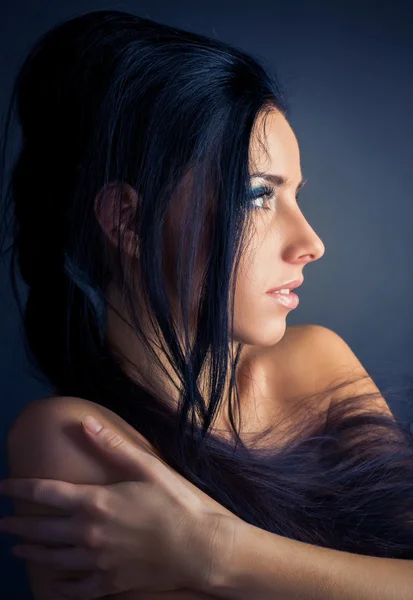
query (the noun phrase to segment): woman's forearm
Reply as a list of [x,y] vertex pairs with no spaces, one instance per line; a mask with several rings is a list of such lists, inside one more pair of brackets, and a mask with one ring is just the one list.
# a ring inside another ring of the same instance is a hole
[[[242,522],[233,538],[233,546],[231,550],[231,561],[224,559],[216,562],[222,566],[214,580],[214,588],[211,593],[220,598],[232,600],[322,600],[413,600],[413,561],[364,556],[320,547],[282,537]],[[221,549],[228,554],[230,540],[227,540],[226,550],[224,541]]]

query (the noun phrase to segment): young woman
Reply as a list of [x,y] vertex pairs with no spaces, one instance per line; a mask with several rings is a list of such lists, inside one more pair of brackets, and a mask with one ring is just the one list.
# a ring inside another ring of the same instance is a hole
[[[287,120],[287,105],[280,85],[255,58],[224,43],[118,11],[96,11],[63,22],[42,37],[30,53],[18,74],[10,109],[16,106],[23,139],[6,195],[14,212],[13,259],[29,289],[24,319],[28,348],[38,368],[55,388],[52,396],[30,403],[15,421],[9,436],[8,451],[11,477],[53,479],[77,484],[104,485],[128,481],[129,472],[104,460],[86,440],[80,426],[84,414],[92,414],[135,446],[157,456],[218,512],[283,539],[377,558],[413,558],[413,454],[406,432],[396,423],[381,394],[347,344],[335,332],[316,325],[286,327],[286,316],[299,300],[288,291],[302,284],[304,266],[324,256],[324,245],[305,218],[296,198],[303,181],[297,140]],[[50,584],[68,574],[29,559],[29,575],[35,599],[59,598]],[[38,494],[32,502],[17,501],[16,509],[23,515],[68,514],[47,505]],[[122,587],[114,597],[142,598],[143,588]],[[140,510],[136,497],[124,491],[124,500],[131,516]],[[165,587],[162,596],[180,593]],[[82,570],[71,577],[84,578]]]

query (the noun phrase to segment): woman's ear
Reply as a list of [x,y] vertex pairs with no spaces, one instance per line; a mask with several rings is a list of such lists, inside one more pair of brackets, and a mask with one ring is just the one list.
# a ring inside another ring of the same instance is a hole
[[100,190],[96,196],[94,206],[95,213],[104,234],[109,241],[113,246],[117,247],[120,239],[123,249],[128,256],[136,258],[138,254],[138,240],[135,231],[135,226],[137,215],[138,193],[130,185],[123,182],[114,182],[106,185]]

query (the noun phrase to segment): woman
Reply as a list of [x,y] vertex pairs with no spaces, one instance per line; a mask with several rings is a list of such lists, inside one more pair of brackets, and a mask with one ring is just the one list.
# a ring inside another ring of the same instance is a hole
[[[298,143],[286,117],[288,109],[280,86],[255,58],[227,44],[118,11],[99,11],[82,15],[55,27],[38,42],[21,68],[13,94],[23,135],[23,145],[12,172],[9,198],[15,214],[13,247],[21,274],[29,289],[24,318],[28,346],[39,370],[54,384],[53,395],[30,404],[17,419],[10,434],[8,447],[11,476],[60,480],[77,484],[106,485],[128,481],[129,472],[110,465],[86,441],[80,425],[84,414],[92,414],[135,446],[157,456],[192,487],[212,509],[284,539],[370,556],[411,559],[413,555],[413,452],[378,390],[344,341],[330,330],[312,325],[286,328],[286,312],[297,304],[294,295],[272,292],[302,283],[304,265],[322,257],[325,246],[306,220],[297,203],[297,191],[303,185]],[[29,561],[30,582],[36,599],[57,598],[50,584],[64,575],[55,569]],[[20,514],[54,514],[50,507],[17,502]],[[116,597],[142,598],[142,588],[122,587]],[[131,515],[140,510],[134,495],[124,493]],[[240,421],[235,424],[234,401]],[[175,590],[153,586],[150,590]]]

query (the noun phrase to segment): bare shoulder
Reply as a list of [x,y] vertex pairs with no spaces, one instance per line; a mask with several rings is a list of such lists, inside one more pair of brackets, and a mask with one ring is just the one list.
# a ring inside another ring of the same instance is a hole
[[286,380],[294,381],[298,384],[304,383],[307,391],[318,391],[325,384],[329,384],[340,374],[347,376],[350,372],[356,376],[366,371],[352,350],[342,337],[332,330],[324,326],[313,324],[288,326],[282,340],[273,347],[272,360],[276,360],[277,367],[285,376]]
[[[86,399],[69,396],[52,396],[33,401],[26,405],[14,422],[8,434],[8,459],[12,469],[24,472],[30,469],[30,477],[56,478],[56,464],[60,462],[60,455],[64,456],[70,448],[71,460],[64,463],[66,481],[70,481],[72,470],[74,483],[82,483],[79,479],[79,473],[85,472],[85,483],[103,484],[117,475],[116,470],[111,471],[110,466],[104,463],[88,442],[82,431],[81,420],[87,414],[94,416],[105,426],[110,428],[130,441],[154,451],[153,447],[145,438],[123,419],[110,410]],[[35,474],[37,464],[42,474]],[[27,476],[14,473],[14,477]],[[79,470],[79,461],[83,463]]]
[[377,394],[371,401],[373,408],[393,416],[391,410],[368,372],[345,339],[333,330],[321,325],[310,324],[294,326],[286,329],[288,333],[284,345],[276,353],[276,357],[281,361],[283,372],[287,375],[285,384],[288,388],[288,381],[295,381],[293,392],[300,394],[308,394],[317,393],[344,382],[349,383],[333,394],[333,402],[346,398],[352,394]]
[[[7,458],[10,478],[34,478],[60,480],[76,484],[109,485],[127,479],[120,469],[113,466],[91,445],[83,434],[81,422],[83,415],[90,414],[100,420],[105,425],[142,448],[148,442],[126,422],[111,411],[85,399],[67,396],[54,396],[33,401],[26,406],[13,423],[7,438]],[[32,595],[37,600],[61,600],[50,588],[51,582],[66,579],[78,579],[84,576],[84,571],[61,571],[27,560],[27,569]],[[64,510],[22,500],[13,500],[14,513],[20,515],[66,515]],[[120,594],[114,597],[129,600],[135,600],[136,595]]]
[[[141,448],[149,448],[157,454],[149,442],[125,421],[113,412],[93,402],[81,398],[66,396],[54,396],[30,402],[16,419],[8,435],[7,446],[10,477],[24,477],[59,480],[77,484],[107,485],[129,479],[119,468],[114,467],[89,444],[81,429],[81,418],[88,413],[94,416],[104,425]],[[37,600],[64,600],[50,588],[52,582],[68,579],[82,579],[85,571],[61,571],[27,560],[28,576],[33,597]],[[113,600],[198,600],[212,598],[211,596],[186,590],[173,592],[154,593],[150,592],[125,592],[109,596]],[[14,512],[20,515],[66,515],[65,511],[37,503],[33,503],[21,500],[13,500]],[[196,488],[177,475],[195,491]]]

